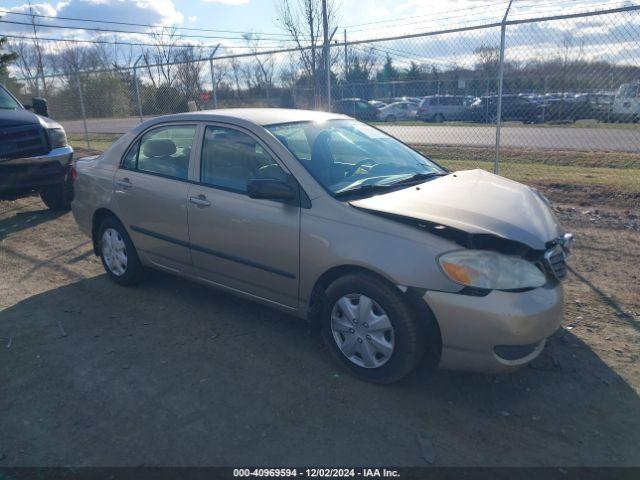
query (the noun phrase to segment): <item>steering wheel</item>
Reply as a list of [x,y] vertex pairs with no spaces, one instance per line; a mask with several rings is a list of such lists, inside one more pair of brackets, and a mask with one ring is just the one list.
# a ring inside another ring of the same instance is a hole
[[[375,161],[369,158],[366,158],[354,164],[351,168],[347,173],[347,176],[351,176],[355,174],[355,172],[357,172],[359,168],[367,166],[370,171],[374,166],[379,165]],[[368,163],[369,165],[366,164]]]

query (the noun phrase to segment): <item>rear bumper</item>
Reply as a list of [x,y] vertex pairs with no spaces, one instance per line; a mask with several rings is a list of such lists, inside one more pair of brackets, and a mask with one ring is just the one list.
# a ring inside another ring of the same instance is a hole
[[440,328],[442,339],[442,352],[439,368],[490,373],[496,373],[512,371],[530,362],[542,352],[547,338],[556,331],[560,324],[563,314],[563,292],[561,284],[554,287],[539,288],[525,292],[510,292],[494,291],[483,297],[479,297],[431,291],[425,293],[423,298],[435,315]]
[[33,189],[53,184],[59,183],[64,180],[72,161],[73,153],[73,149],[69,146],[63,147],[51,150],[48,154],[35,157],[10,159],[0,162],[0,193]]

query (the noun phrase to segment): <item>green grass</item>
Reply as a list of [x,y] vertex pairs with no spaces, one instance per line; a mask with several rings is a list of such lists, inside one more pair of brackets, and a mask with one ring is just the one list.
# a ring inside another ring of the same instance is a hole
[[[640,209],[640,154],[620,152],[594,152],[541,150],[517,148],[506,148],[501,150],[501,159],[499,167],[499,174],[506,177],[541,189],[557,202],[591,206],[606,205],[622,208]],[[493,171],[494,148],[439,146],[418,146],[415,147],[452,171],[480,168],[489,171]]]
[[[640,130],[640,123],[603,123],[596,120],[579,120],[573,123],[555,123],[533,124],[525,124],[521,122],[503,122],[502,127],[519,128],[525,127],[532,128],[588,128],[607,129]],[[405,121],[400,121],[392,123],[380,122],[372,122],[373,125],[380,126],[454,126],[480,128],[490,128],[494,129],[496,125],[471,122],[459,121],[448,121],[441,123],[427,122],[416,120],[409,120]]]
[[[94,150],[103,151],[111,145],[116,140],[122,135],[115,134],[100,134],[90,133],[89,136],[90,149]],[[84,134],[68,134],[67,137],[70,145],[75,148],[79,148],[88,149],[89,147],[87,140]]]

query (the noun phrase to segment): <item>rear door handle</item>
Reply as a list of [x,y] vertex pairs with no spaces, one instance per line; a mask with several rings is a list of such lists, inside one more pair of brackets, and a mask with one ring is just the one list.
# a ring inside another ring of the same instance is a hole
[[203,195],[199,195],[197,196],[190,196],[189,199],[190,202],[200,207],[207,207],[211,205],[211,202],[207,200],[205,196]]
[[125,177],[120,180],[117,180],[116,183],[119,186],[125,189],[131,188],[133,186],[130,181],[128,177]]

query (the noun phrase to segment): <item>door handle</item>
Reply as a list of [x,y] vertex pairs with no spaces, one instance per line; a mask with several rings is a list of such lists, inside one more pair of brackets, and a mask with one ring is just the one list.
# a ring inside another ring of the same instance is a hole
[[211,202],[207,200],[205,196],[201,194],[202,195],[194,196],[190,196],[189,199],[190,202],[200,207],[207,207],[211,205]]
[[131,188],[133,186],[130,181],[128,177],[125,177],[120,180],[117,180],[116,183],[119,186],[125,189]]

